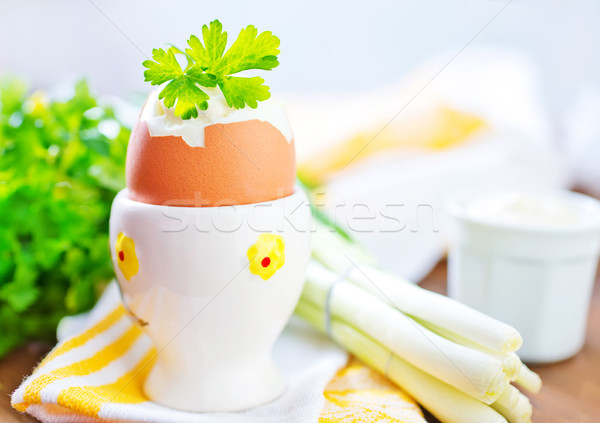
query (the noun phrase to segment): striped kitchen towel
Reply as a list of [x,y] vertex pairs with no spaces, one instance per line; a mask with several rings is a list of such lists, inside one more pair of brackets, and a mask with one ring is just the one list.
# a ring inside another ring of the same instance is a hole
[[383,417],[385,421],[403,423],[424,423],[421,413],[417,405],[398,389],[367,368],[355,361],[344,367],[348,355],[329,340],[294,318],[276,343],[274,354],[288,382],[288,389],[278,400],[263,406],[237,413],[191,413],[170,409],[149,401],[143,393],[143,382],[150,369],[156,352],[150,340],[132,320],[121,302],[117,286],[113,281],[93,310],[88,315],[65,318],[59,327],[59,343],[12,395],[11,402],[15,409],[29,414],[46,423],[129,422],[191,422],[198,423],[261,422],[268,423],[291,422],[370,422]]

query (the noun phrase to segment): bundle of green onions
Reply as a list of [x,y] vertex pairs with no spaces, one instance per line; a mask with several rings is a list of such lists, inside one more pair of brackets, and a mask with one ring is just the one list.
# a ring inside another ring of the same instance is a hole
[[366,364],[382,373],[412,396],[443,423],[526,423],[531,421],[532,409],[530,401],[510,382],[515,382],[528,392],[537,393],[541,387],[541,379],[524,365],[515,353],[522,343],[521,337],[515,329],[507,325],[444,296],[426,290],[377,268],[372,257],[339,228],[318,213],[317,217],[321,224],[313,235],[312,259],[308,269],[306,285],[295,313],[321,331],[328,334],[338,343]]

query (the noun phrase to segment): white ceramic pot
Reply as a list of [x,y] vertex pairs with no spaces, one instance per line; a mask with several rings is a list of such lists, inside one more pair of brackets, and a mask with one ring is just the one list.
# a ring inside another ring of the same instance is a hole
[[[587,318],[600,250],[600,202],[582,195],[563,191],[553,191],[542,196],[569,206],[573,220],[566,223],[545,223],[542,215],[528,218],[534,221],[503,220],[491,213],[483,216],[470,212],[469,205],[480,199],[506,197],[505,193],[489,193],[456,199],[449,207],[453,217],[449,267],[448,293],[453,298],[515,327],[523,337],[523,344],[518,354],[526,362],[545,363],[563,360],[576,354],[584,344]],[[539,193],[519,192],[519,196],[536,198]],[[550,202],[549,211],[556,211],[558,207]],[[533,213],[526,208],[524,213]]]
[[297,187],[295,193],[287,197],[264,203],[221,207],[169,207],[136,202],[128,198],[126,189],[120,192],[113,203],[110,221],[110,239],[112,260],[125,304],[152,339],[159,353],[145,384],[145,392],[151,400],[169,407],[193,412],[238,411],[269,402],[279,396],[285,388],[284,381],[271,356],[272,346],[291,315],[301,293],[305,271],[310,255],[310,212],[305,194]]

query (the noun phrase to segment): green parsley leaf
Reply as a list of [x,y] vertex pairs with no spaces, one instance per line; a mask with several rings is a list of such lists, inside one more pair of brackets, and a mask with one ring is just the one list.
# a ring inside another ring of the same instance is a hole
[[160,49],[154,49],[152,55],[154,60],[147,60],[142,63],[147,69],[144,73],[145,81],[149,82],[153,85],[159,85],[176,78],[183,74],[183,72],[176,58],[174,48],[171,48],[167,51]]
[[248,78],[242,77],[232,77],[228,76],[219,81],[219,86],[225,97],[229,106],[236,108],[243,108],[246,104],[252,108],[257,108],[257,101],[263,101],[269,98],[270,96],[269,88],[263,85],[264,80],[259,77]]
[[204,70],[210,69],[221,60],[227,43],[227,33],[222,31],[222,24],[217,20],[210,23],[210,27],[203,24],[202,33],[204,44],[193,34],[187,42],[191,49],[186,49],[186,53]]
[[[216,20],[202,27],[202,40],[193,34],[187,41],[189,47],[184,52],[173,46],[166,51],[162,49],[153,49],[153,60],[147,60],[142,63],[148,69],[144,72],[145,80],[153,85],[161,85],[168,82],[159,95],[167,107],[175,107],[175,114],[183,119],[197,118],[199,109],[205,111],[208,107],[209,95],[200,88],[219,86],[229,106],[239,109],[248,106],[255,109],[258,105],[258,101],[264,101],[270,97],[269,88],[261,77],[232,77],[237,73],[249,70],[271,70],[279,65],[278,59],[280,40],[269,31],[260,33],[252,24],[242,29],[231,47],[226,51],[228,36],[219,21]],[[177,60],[177,54],[186,56],[188,64],[184,71]]]
[[259,35],[257,30],[254,26],[250,25],[244,29],[242,29],[237,39],[224,56],[212,70],[217,75],[231,75],[243,71],[253,69],[271,70],[279,65],[279,63],[276,56],[280,53],[279,48],[280,40],[269,31],[263,32]]
[[196,83],[205,87],[214,87],[217,85],[216,78],[212,75],[204,72],[204,70],[198,65],[194,65],[187,70],[186,71],[186,76],[193,80]]
[[198,115],[197,107],[205,111],[208,107],[208,102],[209,96],[197,86],[193,79],[186,76],[180,76],[170,82],[159,94],[159,99],[164,99],[164,103],[167,107],[171,107],[175,106],[175,114],[185,119],[196,118]]
[[188,56],[188,67],[184,73],[174,53],[182,53],[177,47],[172,47],[167,50],[159,49],[153,50],[153,57],[155,61],[149,60],[142,63],[147,69],[144,73],[146,81],[150,81],[154,85],[159,85],[169,81],[168,85],[160,92],[159,98],[164,100],[166,107],[175,107],[175,114],[185,119],[195,118],[199,115],[197,109],[207,110],[209,96],[199,88],[197,84],[207,87],[212,87],[216,86],[215,78],[203,71],[199,65],[194,65]]

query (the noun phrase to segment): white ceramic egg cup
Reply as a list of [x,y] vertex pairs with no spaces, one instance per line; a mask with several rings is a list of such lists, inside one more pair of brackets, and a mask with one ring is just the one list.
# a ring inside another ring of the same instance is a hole
[[[271,356],[272,347],[291,315],[300,296],[310,255],[310,211],[305,193],[297,187],[295,193],[287,197],[264,203],[221,207],[167,207],[136,202],[129,199],[126,189],[120,192],[113,203],[110,221],[110,239],[113,263],[125,306],[139,319],[159,354],[143,387],[150,400],[168,407],[193,412],[239,411],[269,402],[281,395],[285,388],[285,383]],[[285,264],[267,281],[251,272],[247,252],[261,234],[269,232],[280,235],[285,241]],[[128,281],[118,265],[119,255],[114,248],[120,233],[134,240],[139,269]]]

